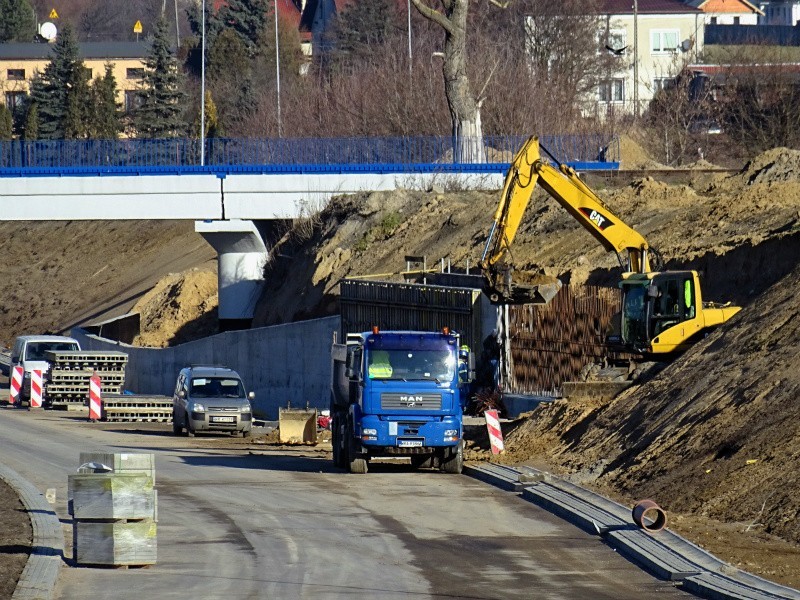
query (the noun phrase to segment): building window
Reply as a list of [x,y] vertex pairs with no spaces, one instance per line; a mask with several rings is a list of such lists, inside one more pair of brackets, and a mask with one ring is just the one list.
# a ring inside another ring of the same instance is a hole
[[21,81],[25,80],[25,69],[7,69],[7,79],[10,80]]
[[718,24],[718,18],[715,16],[710,18],[710,23],[711,25],[715,25]]
[[21,115],[24,107],[26,93],[19,91],[5,92],[5,105],[15,117]]
[[599,97],[602,102],[624,102],[624,79],[612,79],[600,83],[599,88]]
[[736,16],[733,19],[733,23],[734,25],[738,25],[742,24],[739,22],[741,21],[740,17]]
[[605,44],[605,49],[617,56],[622,56],[626,53],[627,43],[627,32],[623,29],[610,29],[608,32]]
[[653,93],[655,94],[662,90],[669,89],[674,86],[674,79],[670,78],[655,78],[653,81]]
[[126,68],[126,79],[142,79],[144,76],[144,68]]
[[679,45],[679,30],[653,30],[651,33],[651,52],[654,54],[663,54],[675,52]]
[[125,113],[131,113],[140,107],[142,103],[142,99],[137,90],[126,90],[124,94],[124,109]]

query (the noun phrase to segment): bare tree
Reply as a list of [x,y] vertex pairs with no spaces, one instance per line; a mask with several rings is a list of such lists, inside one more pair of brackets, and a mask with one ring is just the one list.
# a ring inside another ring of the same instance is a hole
[[443,71],[446,97],[450,112],[456,159],[462,162],[483,162],[483,137],[480,113],[482,99],[476,97],[471,87],[467,72],[467,28],[470,0],[439,0],[443,10],[437,10],[421,0],[411,0],[416,9],[427,19],[440,26],[445,34]]

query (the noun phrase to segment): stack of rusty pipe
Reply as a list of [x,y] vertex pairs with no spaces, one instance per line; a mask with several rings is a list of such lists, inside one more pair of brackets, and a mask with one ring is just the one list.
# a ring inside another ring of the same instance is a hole
[[560,389],[562,382],[577,380],[582,369],[588,362],[600,362],[605,357],[617,358],[621,356],[609,354],[606,345],[606,335],[611,328],[613,315],[620,310],[619,290],[594,286],[564,286],[556,297],[548,305],[524,305],[512,307],[509,314],[513,380],[509,390],[513,393],[541,393]]

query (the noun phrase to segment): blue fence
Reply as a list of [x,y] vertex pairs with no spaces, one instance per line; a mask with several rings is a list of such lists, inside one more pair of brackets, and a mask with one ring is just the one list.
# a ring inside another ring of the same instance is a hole
[[[29,141],[0,141],[0,176],[137,174],[148,173],[294,173],[395,172],[504,172],[527,136],[486,136],[478,143],[465,138],[455,147],[452,137],[396,137],[269,139],[231,139],[215,138],[206,140],[204,162],[202,166],[199,139],[157,139]],[[619,167],[619,141],[615,136],[600,134],[543,136],[539,139],[559,160],[581,169],[615,169]]]

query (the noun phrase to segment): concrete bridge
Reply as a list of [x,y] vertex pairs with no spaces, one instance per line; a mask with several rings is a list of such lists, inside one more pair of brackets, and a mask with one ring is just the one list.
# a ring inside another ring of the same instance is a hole
[[[209,140],[204,162],[200,160],[197,140],[144,140],[28,142],[0,142],[0,203],[2,220],[141,220],[150,219],[195,220],[195,229],[219,254],[219,315],[221,328],[246,326],[252,318],[263,282],[263,269],[269,250],[261,233],[267,221],[294,219],[323,208],[332,196],[368,191],[457,187],[461,189],[500,189],[512,156],[522,144],[526,136],[485,137],[480,154],[482,162],[455,162],[455,155],[469,160],[451,138],[355,138],[320,140]],[[618,140],[605,136],[560,136],[541,139],[560,159],[580,170],[618,169]]]

